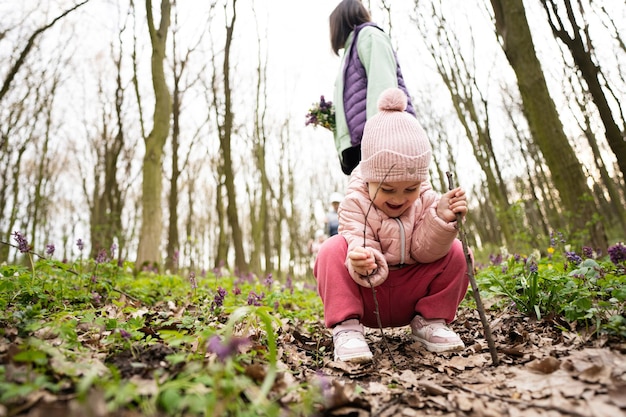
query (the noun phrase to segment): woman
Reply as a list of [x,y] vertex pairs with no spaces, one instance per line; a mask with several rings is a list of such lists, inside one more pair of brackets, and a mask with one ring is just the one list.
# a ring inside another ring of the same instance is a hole
[[334,98],[336,126],[334,133],[335,143],[343,172],[348,176],[361,160],[360,145],[365,121],[377,113],[377,102],[381,92],[388,88],[398,87],[407,95],[408,103],[406,111],[415,116],[415,112],[411,103],[390,38],[386,33],[372,22],[370,14],[360,0],[342,0],[329,17],[331,46],[335,54],[339,57],[339,50],[344,49],[339,72],[335,85]]

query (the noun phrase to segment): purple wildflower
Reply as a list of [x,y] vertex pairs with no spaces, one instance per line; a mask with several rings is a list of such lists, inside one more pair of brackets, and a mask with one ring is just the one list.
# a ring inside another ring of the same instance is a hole
[[593,259],[593,252],[594,252],[592,248],[588,246],[583,246],[582,249],[582,253],[584,258]]
[[321,372],[317,371],[315,376],[314,383],[325,398],[327,402],[331,401],[333,397],[333,386],[331,378],[328,377]]
[[538,266],[536,262],[535,261],[531,261],[528,267],[529,267],[529,271],[532,273],[537,273],[538,271]]
[[233,294],[236,295],[240,295],[241,293],[241,289],[239,287],[235,287],[233,290]]
[[500,254],[495,255],[491,254],[489,256],[490,260],[493,265],[500,265],[502,261],[502,255]]
[[263,292],[261,295],[256,294],[254,291],[250,291],[247,300],[248,305],[261,306],[262,304],[261,302],[265,295]]
[[197,287],[197,283],[195,273],[196,272],[192,271],[189,274],[189,281],[192,289],[195,290]]
[[508,271],[508,265],[506,264],[502,264],[501,268],[501,272],[502,274],[506,274]]
[[305,124],[305,126],[308,126],[310,124],[316,125],[319,123],[315,114],[308,114],[307,117]]
[[220,267],[216,267],[213,269],[213,273],[216,278],[220,278],[222,275],[222,268]]
[[213,303],[211,309],[218,308],[222,307],[225,298],[228,293],[224,288],[220,287],[219,286],[217,292],[214,298]]
[[50,256],[52,256],[54,254],[55,248],[54,244],[47,244],[45,253]]
[[316,126],[321,126],[330,130],[333,131],[335,126],[335,112],[332,101],[327,101],[323,95],[321,95],[319,103],[313,104],[306,116],[305,126],[311,125]]
[[114,259],[115,257],[115,253],[117,249],[117,245],[114,243],[113,243],[110,248],[110,255],[111,259]]
[[106,250],[102,249],[98,252],[98,253],[95,260],[96,264],[100,264],[106,262],[106,259],[107,255]]
[[16,230],[13,234],[14,238],[18,245],[18,248],[21,253],[26,253],[30,252],[31,248],[27,240],[24,236],[24,235],[17,231]]
[[332,102],[330,101],[326,101],[324,96],[322,94],[320,97],[320,108],[323,109],[328,109],[332,108]]
[[127,331],[123,329],[119,329],[119,332],[122,338],[128,340],[131,338],[131,334]]
[[250,273],[242,274],[236,273],[237,277],[236,283],[246,283],[246,282],[250,283],[254,282],[256,277],[255,276],[252,272],[248,272]]
[[621,242],[620,242],[608,248],[608,251],[610,259],[613,264],[618,265],[626,260],[626,246]]
[[273,283],[273,280],[271,272],[265,279],[264,281],[264,285],[268,287],[271,287]]
[[92,299],[95,305],[96,304],[100,304],[102,301],[102,296],[98,293],[94,291],[91,295],[92,295]]
[[81,252],[84,250],[84,244],[83,240],[79,238],[76,243],[76,244],[78,248]]
[[286,279],[285,285],[285,289],[291,293],[293,293],[294,290],[293,281],[292,277],[289,274]]
[[229,357],[234,355],[239,352],[239,348],[249,344],[249,340],[247,338],[237,337],[231,337],[224,341],[222,339],[219,335],[215,335],[211,337],[207,343],[207,350],[213,353],[217,356],[220,361],[225,361]]
[[565,255],[568,261],[573,263],[577,265],[581,262],[582,262],[582,258],[574,252],[572,251],[567,251],[566,250]]

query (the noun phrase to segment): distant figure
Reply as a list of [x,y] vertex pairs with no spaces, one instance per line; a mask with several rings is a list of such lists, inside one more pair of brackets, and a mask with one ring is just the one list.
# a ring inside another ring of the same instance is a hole
[[[314,268],[319,293],[323,303],[325,324],[333,332],[334,356],[335,361],[368,362],[373,356],[364,337],[364,327],[397,327],[410,325],[412,337],[432,352],[463,350],[463,340],[447,326],[455,317],[459,305],[467,292],[469,281],[465,256],[461,242],[457,238],[457,213],[464,217],[467,212],[466,194],[462,188],[456,188],[441,195],[432,189],[429,176],[431,149],[429,139],[415,117],[406,113],[407,97],[399,88],[384,90],[379,101],[379,113],[367,121],[363,135],[362,160],[351,176],[346,195],[341,203],[339,212],[340,234],[326,240],[319,251]],[[377,300],[373,295],[372,287],[376,288]]]
[[311,272],[313,270],[318,253],[323,243],[327,239],[326,235],[322,229],[318,229],[315,233],[314,239],[309,240],[308,245],[308,251],[311,256],[309,262],[309,267]]
[[370,14],[360,0],[342,0],[330,15],[329,20],[331,48],[338,57],[340,49],[344,50],[335,84],[333,103],[335,108],[335,122],[334,139],[342,170],[348,176],[361,160],[361,140],[365,121],[377,113],[377,100],[384,89],[392,87],[399,87],[406,94],[408,102],[406,111],[416,116],[389,36],[371,20]]
[[308,248],[309,252],[313,257],[314,258],[316,257],[322,244],[326,239],[326,236],[323,230],[319,229],[318,229],[315,234],[315,235],[314,239],[310,240],[309,243]]
[[326,232],[328,236],[335,236],[338,232],[338,227],[339,223],[338,218],[338,209],[341,202],[343,198],[341,194],[335,192],[330,195],[330,208],[326,215],[325,226]]

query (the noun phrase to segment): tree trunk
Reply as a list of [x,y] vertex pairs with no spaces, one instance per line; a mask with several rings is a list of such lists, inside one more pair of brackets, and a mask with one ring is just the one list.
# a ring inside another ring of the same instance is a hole
[[[549,24],[555,37],[563,42],[569,50],[595,104],[605,129],[606,139],[616,158],[624,180],[626,180],[626,140],[624,135],[625,129],[619,126],[613,116],[609,102],[604,92],[600,78],[601,71],[599,66],[594,61],[592,41],[578,23],[574,14],[570,0],[564,0],[564,5],[569,23],[567,29],[563,25],[559,13],[559,6],[552,0],[541,0],[547,15]],[[619,100],[616,105],[621,106]],[[585,39],[583,39],[583,33],[585,33]]]
[[[102,107],[102,124],[99,139],[94,141],[93,146],[97,161],[93,169],[94,177],[94,186],[91,196],[90,213],[91,256],[95,258],[101,249],[110,249],[116,237],[118,238],[118,257],[122,252],[125,241],[123,234],[121,215],[124,203],[123,192],[117,177],[119,173],[118,165],[120,156],[124,146],[125,139],[123,121],[123,115],[124,87],[122,81],[122,53],[114,60],[117,71],[116,79],[115,103],[116,131],[115,135],[111,136],[108,124],[110,120],[106,117],[106,108]],[[86,196],[88,191],[85,183],[83,187]]]
[[161,19],[158,31],[154,25],[151,0],[146,0],[146,6],[148,26],[152,47],[152,57],[151,62],[153,87],[155,96],[153,119],[153,129],[145,139],[145,155],[143,161],[142,208],[142,222],[137,253],[136,268],[140,269],[146,266],[159,268],[161,263],[160,243],[162,238],[162,221],[163,215],[161,206],[162,190],[162,171],[163,149],[169,133],[172,105],[171,98],[165,78],[164,66],[166,42],[170,19],[170,0],[161,0]]
[[[552,182],[559,193],[563,208],[571,217],[572,232],[584,234],[586,232],[588,236],[581,235],[584,244],[589,243],[594,247],[606,247],[606,239],[603,228],[596,226],[597,220],[592,217],[595,211],[581,166],[565,134],[554,103],[551,97],[539,62],[536,55],[522,0],[491,0],[495,15],[496,27],[504,52],[516,75],[523,103],[523,108],[534,140],[538,145],[550,170]],[[589,221],[590,225],[585,224]]]
[[178,153],[179,149],[180,125],[181,103],[182,92],[180,90],[180,81],[185,64],[177,60],[176,53],[176,36],[173,34],[174,78],[174,84],[172,110],[172,142],[171,168],[170,189],[168,199],[169,214],[166,256],[166,268],[176,273],[177,269],[180,249],[179,244],[178,215],[178,182],[181,172],[179,166],[179,157]]
[[[498,162],[493,152],[492,139],[490,135],[487,102],[479,88],[471,66],[461,53],[459,43],[443,12],[433,4],[428,15],[422,14],[417,0],[415,9],[418,19],[416,26],[426,40],[435,37],[433,41],[426,41],[427,48],[436,64],[438,73],[448,90],[456,113],[460,123],[463,127],[475,158],[486,177],[486,183],[492,204],[496,206],[498,234],[494,243],[499,246],[503,243],[511,245],[514,240],[511,220],[509,216],[509,203],[506,187],[502,179]],[[459,174],[459,184],[463,173]],[[435,27],[431,30],[427,29],[431,26]]]
[[233,122],[234,117],[232,106],[230,75],[230,56],[233,37],[234,26],[236,18],[236,0],[233,0],[232,7],[232,16],[230,22],[226,27],[226,35],[223,66],[224,107],[223,122],[219,129],[220,144],[220,148],[223,159],[223,176],[227,199],[226,213],[231,231],[231,242],[234,248],[235,254],[235,267],[238,273],[248,273],[248,267],[243,246],[243,234],[239,223],[236,190],[234,182],[234,176],[233,163],[231,149],[231,140],[234,129]]

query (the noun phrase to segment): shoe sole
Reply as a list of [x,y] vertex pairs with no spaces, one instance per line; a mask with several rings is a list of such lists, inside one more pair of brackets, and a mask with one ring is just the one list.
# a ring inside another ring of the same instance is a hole
[[370,353],[359,353],[348,355],[339,356],[335,354],[334,359],[336,361],[348,362],[353,363],[366,363],[372,361],[373,355],[370,351]]
[[419,342],[430,352],[439,353],[451,351],[457,351],[464,350],[465,346],[463,342],[457,343],[450,343],[446,344],[436,343],[432,343],[418,337],[419,336],[412,335],[413,339]]

